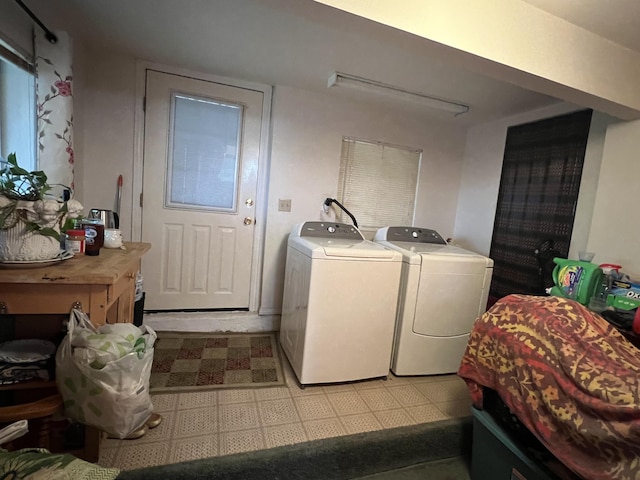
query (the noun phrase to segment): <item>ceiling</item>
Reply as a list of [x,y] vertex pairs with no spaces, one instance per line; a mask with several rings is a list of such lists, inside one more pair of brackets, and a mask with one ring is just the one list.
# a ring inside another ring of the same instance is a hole
[[[334,9],[310,0],[56,0],[47,2],[25,0],[27,4],[50,29],[61,28],[69,31],[75,44],[115,49],[137,58],[238,79],[327,92],[327,78],[335,71],[352,74],[471,106],[470,112],[458,117],[438,112],[424,112],[424,115],[463,125],[488,121],[555,103],[556,99],[472,72],[431,42]],[[627,0],[523,0],[534,6],[630,48],[640,49],[640,1]],[[332,88],[332,95],[347,94]]]
[[636,0],[522,0],[522,1],[592,32],[635,51],[640,51],[640,3]]

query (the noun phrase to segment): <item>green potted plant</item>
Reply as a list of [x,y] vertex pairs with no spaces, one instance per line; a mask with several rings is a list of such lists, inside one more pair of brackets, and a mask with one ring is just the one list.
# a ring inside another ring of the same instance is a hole
[[25,262],[55,259],[60,253],[60,236],[66,219],[78,217],[82,211],[82,205],[76,200],[63,201],[47,197],[51,187],[47,182],[47,175],[42,171],[27,171],[18,165],[16,155],[13,153],[9,155],[6,163],[0,172],[0,262]]

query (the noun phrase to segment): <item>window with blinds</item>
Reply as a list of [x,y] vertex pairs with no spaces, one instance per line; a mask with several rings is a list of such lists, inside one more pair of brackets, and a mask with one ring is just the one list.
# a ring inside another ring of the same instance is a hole
[[20,166],[28,170],[35,170],[37,161],[36,157],[37,149],[36,126],[37,122],[36,111],[35,78],[33,64],[17,53],[17,49],[12,49],[9,44],[0,38],[0,157],[5,160],[10,153],[15,153]]
[[[422,151],[405,147],[344,137],[342,144],[342,148],[338,190],[338,199],[356,218],[360,227],[364,229],[373,229],[391,225],[400,226],[413,224],[415,202]],[[341,211],[337,219],[348,224],[351,220]]]

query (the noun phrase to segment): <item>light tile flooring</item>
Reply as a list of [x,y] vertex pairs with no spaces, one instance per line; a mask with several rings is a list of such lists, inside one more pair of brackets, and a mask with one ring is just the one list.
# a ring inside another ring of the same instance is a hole
[[152,395],[154,410],[164,416],[163,423],[137,440],[102,439],[99,464],[106,467],[116,467],[124,470],[268,448],[312,440],[441,420],[470,415],[471,400],[464,382],[455,375],[408,377],[397,377],[391,374],[387,380],[377,379],[359,382],[300,388],[290,367],[284,357],[283,364],[287,386],[252,389],[228,389],[203,392]]

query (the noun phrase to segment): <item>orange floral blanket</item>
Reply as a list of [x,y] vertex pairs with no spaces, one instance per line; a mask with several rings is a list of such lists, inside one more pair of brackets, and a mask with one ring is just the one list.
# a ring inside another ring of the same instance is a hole
[[564,298],[509,295],[498,302],[475,322],[458,374],[466,381],[475,407],[482,408],[482,386],[493,389],[516,416],[562,463],[587,480],[640,480],[640,351],[630,343],[607,321],[578,303]]

